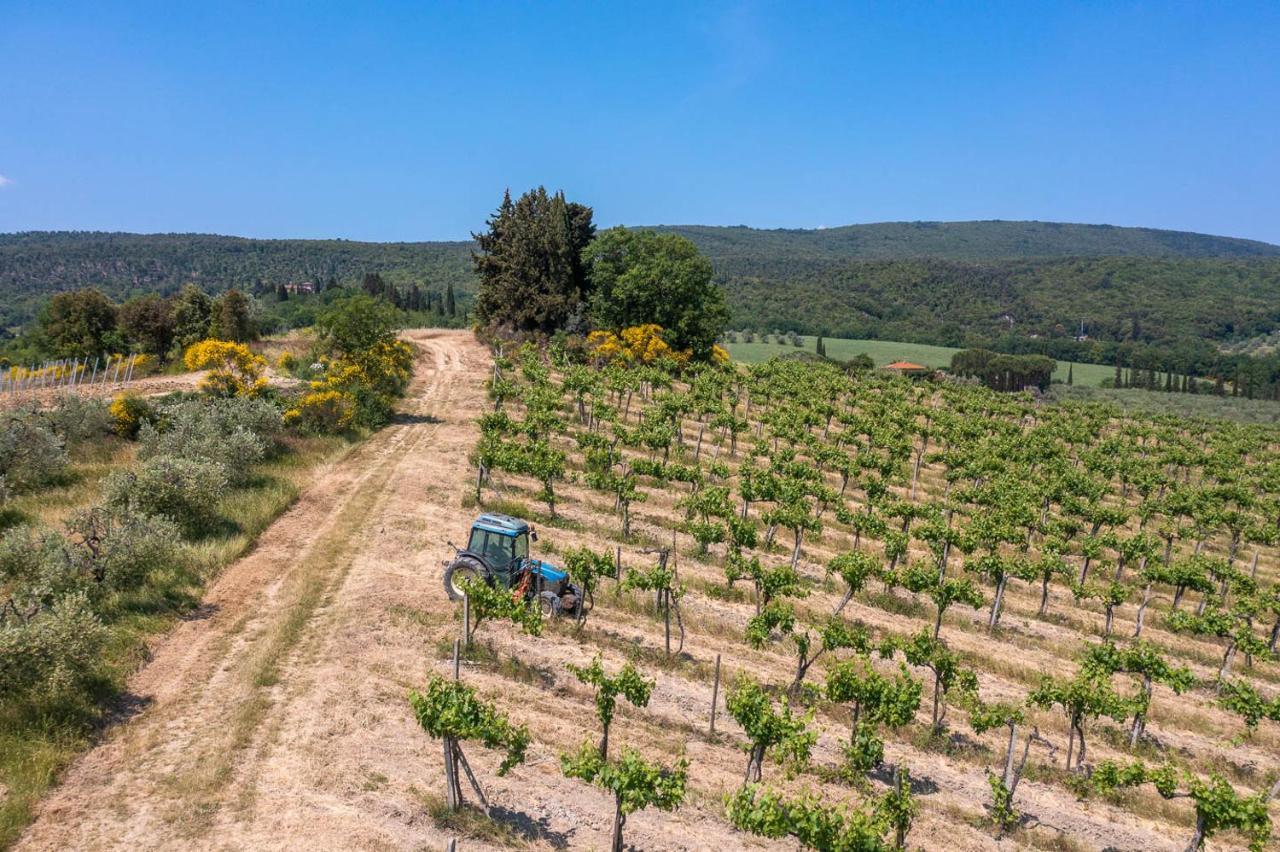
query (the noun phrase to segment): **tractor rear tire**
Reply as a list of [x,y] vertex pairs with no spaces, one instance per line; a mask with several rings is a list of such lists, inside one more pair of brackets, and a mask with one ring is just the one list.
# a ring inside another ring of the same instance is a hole
[[489,581],[489,572],[479,560],[467,554],[461,554],[447,566],[444,573],[443,582],[446,593],[451,601],[461,601],[464,596],[463,582]]
[[539,604],[542,616],[548,618],[560,615],[562,610],[561,599],[554,592],[543,592],[539,597]]

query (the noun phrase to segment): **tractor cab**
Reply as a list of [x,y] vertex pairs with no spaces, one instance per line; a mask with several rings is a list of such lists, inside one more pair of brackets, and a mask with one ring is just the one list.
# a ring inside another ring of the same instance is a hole
[[493,513],[479,515],[473,524],[466,550],[483,560],[492,577],[505,588],[510,588],[513,578],[520,570],[530,554],[530,539],[537,537],[527,523],[509,516]]

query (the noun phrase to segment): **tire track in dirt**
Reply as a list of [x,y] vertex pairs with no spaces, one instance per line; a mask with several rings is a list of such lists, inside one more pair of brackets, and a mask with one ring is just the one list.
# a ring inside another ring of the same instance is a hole
[[[471,416],[447,416],[455,386],[468,378],[462,368],[469,359],[482,374],[484,351],[468,335],[416,333],[410,336],[419,347],[418,370],[404,416],[317,477],[298,502],[261,536],[254,551],[225,570],[211,586],[196,616],[180,624],[157,645],[151,662],[130,681],[131,703],[145,708],[137,717],[120,725],[69,770],[60,787],[46,800],[18,848],[217,847],[225,841],[215,829],[222,822],[251,815],[255,773],[273,738],[287,738],[296,705],[289,700],[319,639],[316,632],[345,596],[334,593],[354,564],[367,565],[366,551],[386,526],[391,481],[422,483],[432,464],[465,465],[465,454],[438,452],[444,436],[460,450]],[[474,380],[466,393],[480,397],[483,385]],[[384,557],[376,565],[390,566],[401,560]]]

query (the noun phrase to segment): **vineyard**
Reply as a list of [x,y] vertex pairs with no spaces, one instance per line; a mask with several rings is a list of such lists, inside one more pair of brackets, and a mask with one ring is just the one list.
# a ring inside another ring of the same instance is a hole
[[[1280,787],[1280,670],[1274,662],[1280,630],[1280,436],[1272,428],[1157,416],[1138,419],[1098,404],[1047,405],[970,386],[912,382],[797,361],[774,361],[744,368],[583,363],[569,352],[528,348],[495,356],[473,461],[472,504],[541,522],[545,548],[594,584],[594,609],[586,620],[494,619],[475,633],[467,665],[501,677],[498,705],[532,731],[563,731],[567,700],[544,689],[564,680],[566,660],[578,679],[603,689],[613,671],[647,685],[595,747],[556,739],[566,778],[646,778],[652,801],[671,809],[676,781],[680,799],[739,831],[827,850],[877,847],[983,848],[1006,843],[1042,848],[1270,848],[1270,806]],[[565,686],[585,707],[592,692]],[[610,736],[624,757],[606,757]]]
[[[1267,848],[1280,733],[1275,637],[1275,434],[1267,427],[1146,417],[1085,405],[1052,405],[969,386],[927,384],[785,360],[746,367],[594,366],[590,352],[489,350],[466,332],[410,332],[418,353],[412,387],[389,425],[322,470],[249,552],[213,577],[198,607],[146,646],[148,662],[124,683],[112,726],[42,794],[15,848],[259,848],[550,849],[710,849],[766,848],[1103,849]],[[477,586],[463,608],[441,589],[441,564],[481,510],[521,516],[539,528],[533,554],[569,572],[593,607],[548,618]]]

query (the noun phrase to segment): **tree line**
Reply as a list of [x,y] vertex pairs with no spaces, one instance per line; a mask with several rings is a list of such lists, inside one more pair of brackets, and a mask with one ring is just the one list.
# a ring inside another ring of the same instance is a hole
[[361,277],[359,287],[346,287],[334,280],[314,282],[312,292],[301,292],[278,285],[274,287],[257,280],[244,291],[234,287],[215,296],[190,283],[173,295],[145,294],[117,303],[97,287],[54,293],[37,316],[18,336],[0,343],[0,366],[33,363],[49,358],[92,357],[102,353],[146,353],[162,362],[173,360],[194,343],[209,338],[241,343],[256,340],[258,336],[322,324],[326,313],[355,295],[366,295],[394,310],[397,325],[464,326],[469,320],[469,307],[456,296],[451,282],[441,289],[391,283],[374,271]]

